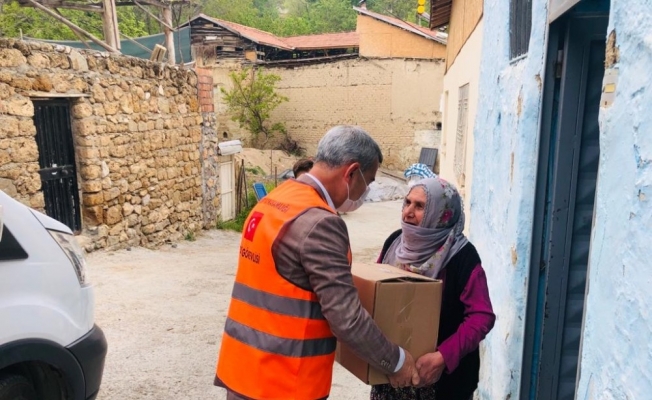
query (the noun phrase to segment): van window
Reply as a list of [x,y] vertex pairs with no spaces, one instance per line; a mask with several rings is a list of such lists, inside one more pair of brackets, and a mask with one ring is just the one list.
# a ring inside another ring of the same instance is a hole
[[28,254],[24,250],[12,234],[10,230],[5,226],[2,233],[2,237],[0,239],[0,261],[16,260],[20,260],[28,258]]

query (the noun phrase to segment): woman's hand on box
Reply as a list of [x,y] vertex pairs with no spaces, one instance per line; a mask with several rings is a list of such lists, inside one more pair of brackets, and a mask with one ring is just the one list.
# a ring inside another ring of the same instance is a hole
[[436,383],[440,378],[446,366],[444,359],[441,353],[438,351],[432,353],[428,353],[422,356],[417,360],[416,365],[421,381],[419,386],[427,386]]

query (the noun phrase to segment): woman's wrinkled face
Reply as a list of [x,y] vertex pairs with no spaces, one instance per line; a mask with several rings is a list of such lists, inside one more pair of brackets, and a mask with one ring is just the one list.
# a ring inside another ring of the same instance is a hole
[[416,226],[420,226],[425,213],[425,207],[427,198],[425,190],[421,187],[414,187],[405,198],[402,211],[402,218],[403,222]]

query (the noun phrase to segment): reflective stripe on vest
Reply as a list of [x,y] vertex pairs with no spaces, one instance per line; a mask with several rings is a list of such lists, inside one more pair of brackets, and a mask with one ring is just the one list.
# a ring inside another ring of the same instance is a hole
[[311,319],[324,319],[319,303],[298,299],[293,299],[269,293],[251,288],[243,284],[236,282],[233,289],[232,297],[256,307],[280,314]]
[[327,397],[330,391],[336,341],[323,315],[316,295],[311,291],[296,286],[278,274],[272,253],[274,241],[285,226],[310,208],[321,208],[335,214],[312,186],[291,180],[285,182],[266,196],[255,206],[244,225],[237,272],[220,351],[216,373],[217,379],[232,391],[252,399],[313,400]]
[[336,340],[334,337],[322,339],[288,339],[275,336],[254,329],[228,318],[225,325],[225,332],[235,339],[269,353],[282,355],[290,357],[310,357],[330,354],[334,352],[336,348]]

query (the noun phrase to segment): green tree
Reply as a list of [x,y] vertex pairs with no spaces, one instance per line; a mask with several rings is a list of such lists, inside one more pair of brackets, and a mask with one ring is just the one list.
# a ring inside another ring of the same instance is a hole
[[230,73],[230,77],[233,88],[229,90],[221,89],[222,94],[234,121],[238,122],[240,126],[249,130],[255,142],[261,142],[261,133],[264,137],[261,144],[263,148],[269,139],[276,133],[288,134],[283,123],[270,124],[269,119],[272,111],[284,102],[288,101],[287,97],[281,95],[276,92],[276,84],[281,80],[280,76],[269,73],[265,73],[263,69],[246,68],[242,70]]
[[[55,40],[78,40],[77,36],[65,25],[51,17],[41,10],[29,7],[22,7],[15,0],[1,4],[0,21],[0,36],[13,37],[20,37],[21,31],[24,36],[42,39]],[[59,12],[71,22],[99,38],[103,38],[103,32],[101,15],[98,13],[67,9],[59,9]],[[147,34],[144,21],[134,12],[134,7],[118,7],[117,15],[120,32],[132,37],[142,36]]]

